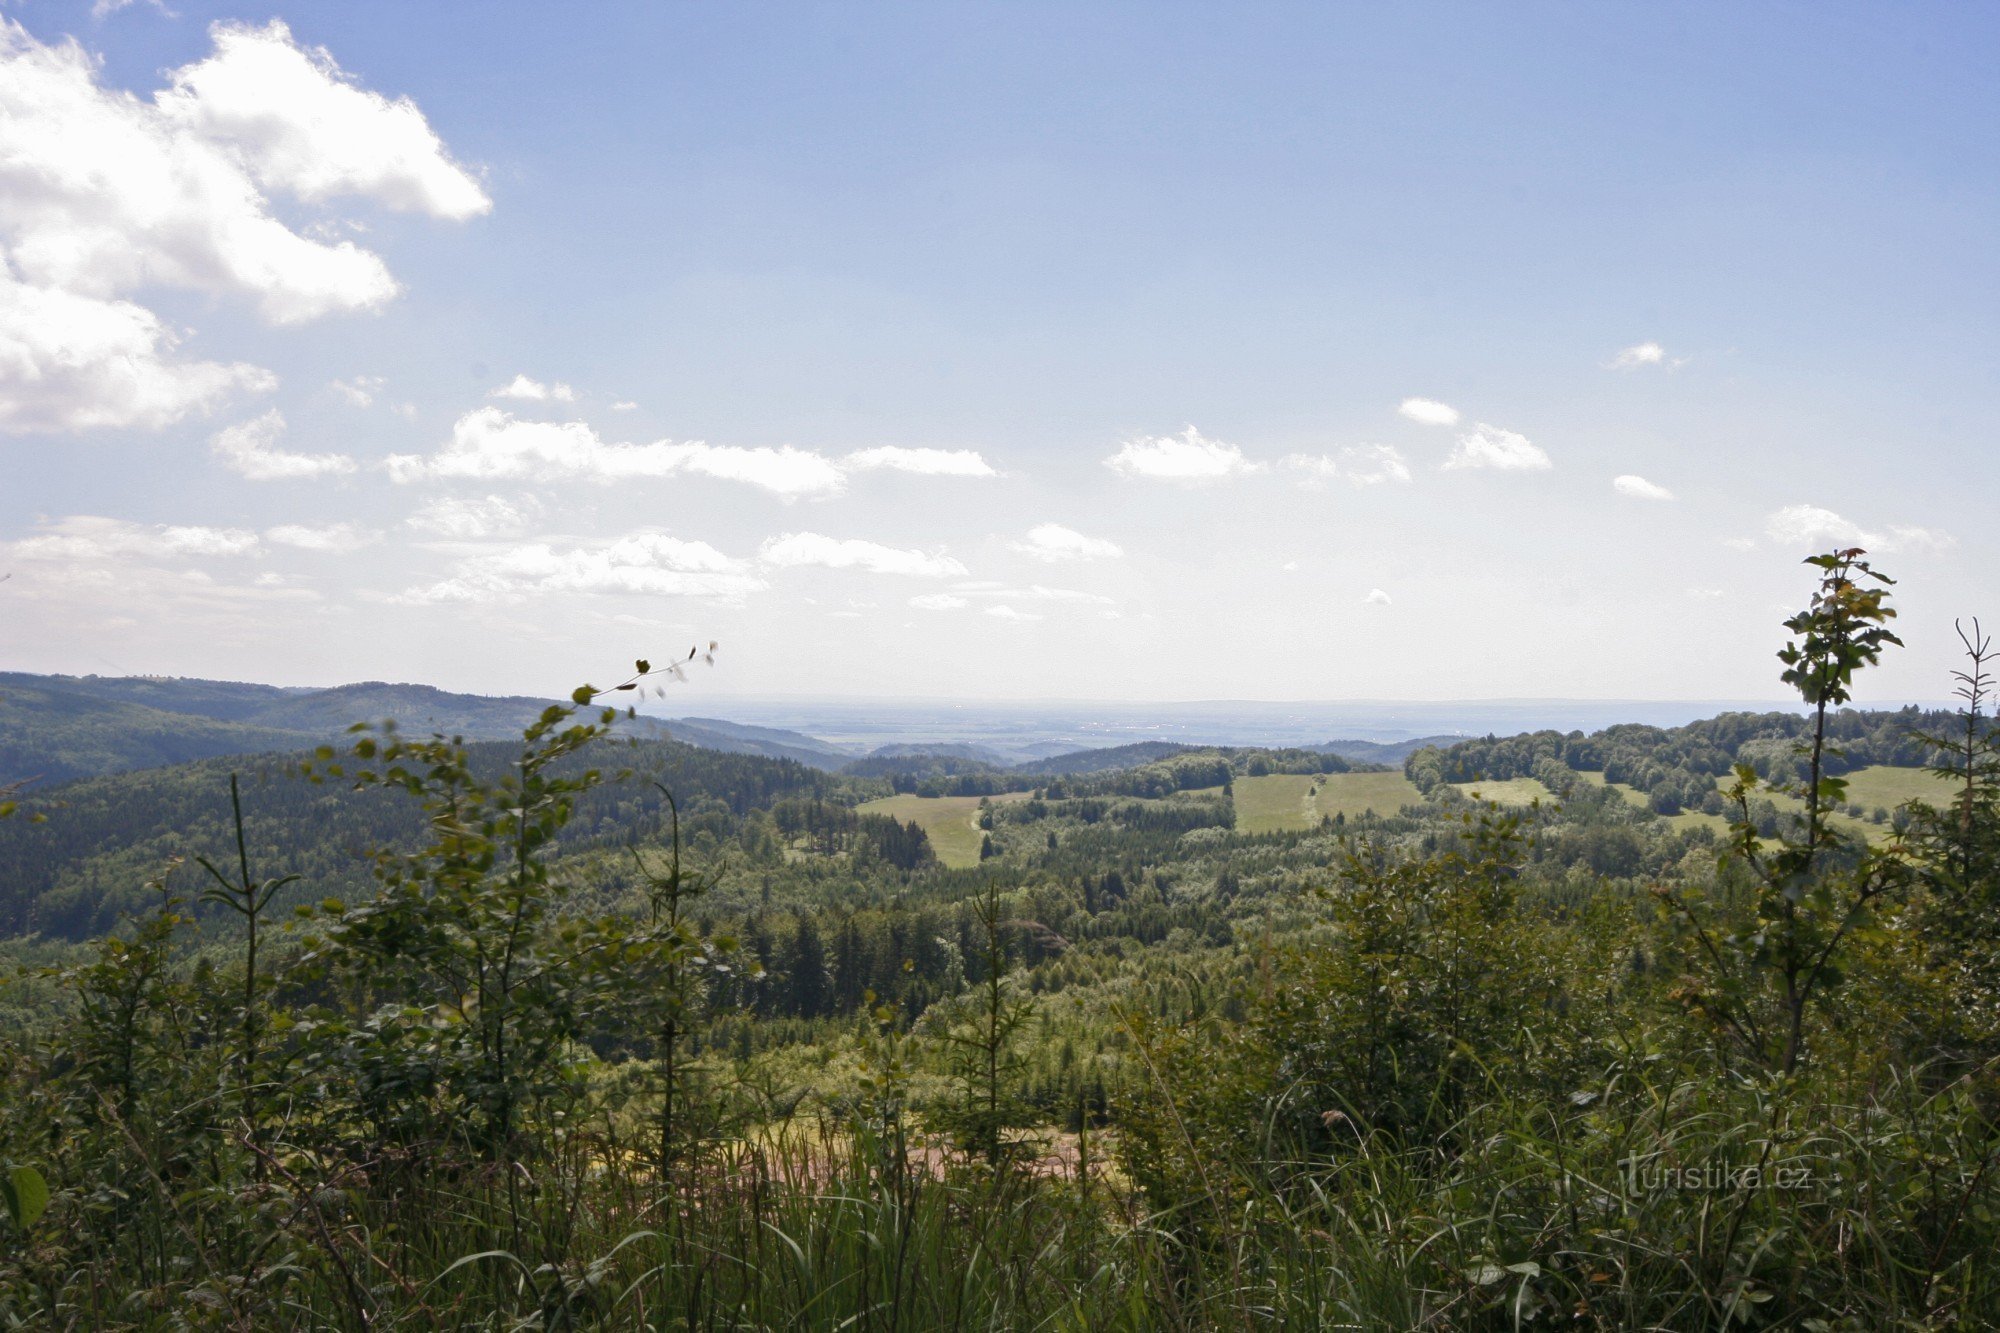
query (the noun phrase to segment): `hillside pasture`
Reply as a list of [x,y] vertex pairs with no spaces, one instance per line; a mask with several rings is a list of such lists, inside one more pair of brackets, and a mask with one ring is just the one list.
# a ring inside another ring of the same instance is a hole
[[1318,826],[1323,818],[1338,815],[1353,818],[1369,812],[1391,816],[1405,805],[1423,802],[1422,794],[1398,771],[1318,775],[1278,774],[1239,778],[1233,782],[1237,831],[1251,834],[1302,830]]
[[1554,803],[1556,799],[1546,786],[1536,779],[1523,777],[1509,779],[1468,782],[1450,784],[1457,790],[1469,798],[1490,801],[1500,805],[1524,807],[1538,800],[1546,804]]
[[867,802],[856,807],[859,813],[888,815],[900,821],[917,823],[925,831],[940,862],[949,868],[962,869],[978,865],[983,832],[976,823],[982,798],[996,804],[1026,799],[1028,792],[1014,792],[983,798],[975,796],[928,797],[909,794],[900,794]]

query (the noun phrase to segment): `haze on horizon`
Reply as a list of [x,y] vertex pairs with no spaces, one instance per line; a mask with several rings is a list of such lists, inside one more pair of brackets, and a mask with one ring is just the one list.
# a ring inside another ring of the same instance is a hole
[[1778,622],[1806,598],[1808,550],[1861,543],[1898,579],[1901,635],[1863,702],[1942,697],[1960,614],[1994,619],[1988,440],[2000,413],[1995,377],[2000,93],[1989,77],[2000,13],[1940,6],[1222,8],[1139,6],[460,7],[50,3],[0,10],[0,670],[201,676],[301,684],[389,678],[478,692],[547,694],[714,638],[723,659],[668,711],[718,712],[731,697],[1197,700],[1777,699]]

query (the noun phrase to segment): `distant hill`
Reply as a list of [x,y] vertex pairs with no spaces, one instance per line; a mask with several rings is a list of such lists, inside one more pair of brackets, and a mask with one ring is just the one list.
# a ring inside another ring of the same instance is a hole
[[1303,747],[1313,752],[1336,754],[1354,761],[1394,767],[1399,766],[1414,752],[1427,747],[1448,747],[1466,738],[1454,735],[1437,735],[1423,738],[1392,742],[1338,739]]
[[717,719],[689,717],[659,721],[663,734],[686,743],[730,753],[752,754],[789,759],[828,771],[837,771],[855,758],[854,752],[799,732],[735,723]]
[[33,677],[0,676],[0,784],[29,779],[42,786],[88,776],[164,766],[212,757],[298,749],[310,739],[283,729],[168,711],[138,703],[23,683]]
[[[147,883],[175,859],[205,855],[226,860],[232,853],[228,778],[240,773],[250,855],[260,874],[305,876],[280,904],[372,891],[369,848],[408,845],[423,829],[419,811],[410,800],[380,788],[360,791],[336,782],[314,785],[295,775],[296,748],[288,753],[219,757],[84,778],[45,791],[48,821],[0,820],[0,937],[35,932],[75,940],[115,928],[120,913],[148,905]],[[691,828],[724,812],[735,817],[785,798],[825,796],[835,784],[826,774],[794,762],[715,751],[674,742],[645,741],[619,753],[617,768],[633,770],[635,781],[608,784],[581,799],[560,838],[563,848],[626,847],[635,836],[662,837],[664,804],[653,781],[672,790]],[[486,741],[471,747],[475,769],[496,772],[517,753],[512,745]],[[181,889],[197,883],[182,866]],[[104,706],[145,713],[134,704]]]
[[403,729],[415,732],[439,731],[478,740],[515,737],[550,701],[521,696],[495,697],[451,693],[428,685],[365,682],[326,688],[287,688],[259,684],[162,677],[35,676],[0,672],[0,692],[13,688],[55,690],[71,696],[134,704],[167,713],[188,715],[294,733],[293,746],[297,736],[322,737],[341,732],[356,722],[395,718]]
[[[524,696],[479,696],[408,683],[365,682],[326,688],[298,688],[175,677],[45,676],[0,672],[0,782],[34,778],[45,784],[228,755],[296,751],[341,735],[356,722],[395,719],[404,732],[458,735],[474,741],[511,740],[552,701]],[[622,734],[641,739],[672,739],[715,751],[790,760],[833,772],[853,759],[854,752],[797,732],[698,718],[667,720],[642,716],[623,723]]]
[[1018,765],[1012,771],[1032,775],[1069,776],[1136,767],[1198,748],[1178,743],[1159,741],[1143,741],[1119,746],[1073,751]]

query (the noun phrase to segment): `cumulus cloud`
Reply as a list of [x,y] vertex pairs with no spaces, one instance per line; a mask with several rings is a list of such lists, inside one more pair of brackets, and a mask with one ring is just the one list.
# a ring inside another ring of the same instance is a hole
[[1628,497],[1658,501],[1670,501],[1675,499],[1674,493],[1666,488],[1637,475],[1625,474],[1613,479],[1612,486],[1617,493]]
[[380,539],[379,534],[345,523],[316,525],[298,524],[281,525],[265,530],[264,539],[273,544],[307,551],[325,553],[347,553],[374,543]]
[[349,240],[325,240],[293,229],[273,215],[272,193],[314,204],[346,196],[445,218],[465,218],[491,207],[478,182],[450,158],[416,106],[359,88],[323,50],[300,48],[284,25],[215,24],[208,58],[176,70],[150,100],[100,86],[98,63],[73,39],[45,45],[12,20],[0,18],[0,408],[0,428],[16,431],[76,430],[112,426],[156,428],[238,393],[271,388],[270,375],[250,366],[180,358],[178,334],[126,295],[161,286],[249,300],[269,323],[286,324],[383,305],[399,288],[380,257]]
[[1766,518],[1765,535],[1773,543],[1794,548],[1857,547],[1887,552],[1902,550],[1940,551],[1955,545],[1957,540],[1946,532],[1907,525],[1892,525],[1882,532],[1871,531],[1833,511],[1809,504],[1794,504],[1773,512]]
[[1445,470],[1484,469],[1519,471],[1547,470],[1553,466],[1547,454],[1521,434],[1482,423],[1473,431],[1459,437],[1457,445],[1442,466]]
[[9,544],[9,552],[18,559],[37,561],[92,562],[121,559],[165,559],[195,557],[237,557],[256,553],[261,544],[258,534],[249,530],[198,525],[148,525],[100,516],[78,515],[57,520],[37,533]]
[[1459,424],[1461,416],[1458,410],[1442,402],[1418,397],[1411,397],[1403,400],[1398,409],[1400,415],[1419,424],[1450,427]]
[[1393,601],[1387,592],[1379,588],[1372,588],[1362,600],[1364,605],[1390,605]]
[[1213,481],[1262,470],[1263,465],[1247,460],[1236,445],[1205,439],[1192,425],[1182,435],[1171,437],[1145,437],[1125,442],[1116,453],[1105,460],[1105,465],[1125,476],[1193,482]]
[[451,541],[474,541],[513,535],[525,527],[539,507],[528,496],[515,503],[494,494],[480,498],[438,497],[419,507],[406,521],[412,528]]
[[1626,371],[1634,370],[1649,366],[1663,366],[1670,370],[1677,369],[1687,363],[1688,357],[1670,357],[1661,344],[1655,341],[1648,341],[1622,349],[1605,363],[1607,369]]
[[390,99],[356,86],[323,48],[301,48],[282,21],[273,20],[262,27],[223,23],[210,28],[215,51],[208,59],[173,72],[171,89],[155,98],[163,117],[209,143],[226,145],[256,181],[314,203],[341,196],[369,197],[392,209],[460,220],[489,212],[492,203],[477,180],[453,160],[414,102],[407,98]]
[[565,383],[544,384],[523,374],[517,374],[512,382],[491,391],[489,397],[514,400],[542,402],[546,401],[573,402],[576,396],[572,387]]
[[513,601],[536,595],[555,594],[740,597],[768,586],[762,579],[706,543],[679,539],[655,532],[637,532],[612,541],[560,547],[548,542],[523,543],[498,551],[469,555],[458,561],[444,580],[406,590],[390,600],[412,605]]
[[1011,543],[1012,549],[1049,562],[1085,560],[1122,557],[1124,553],[1118,545],[1106,539],[1090,537],[1056,523],[1043,523],[1029,530],[1024,540]]
[[[248,364],[182,359],[174,354],[182,340],[148,309],[128,301],[102,298],[16,280],[4,255],[0,255],[0,432],[43,433],[110,428],[160,429],[191,413],[209,413],[237,394],[269,392],[278,382],[269,372]],[[4,212],[5,166],[0,163],[0,212]],[[4,87],[4,62],[0,62],[0,87]]]
[[891,547],[859,539],[836,539],[810,532],[784,534],[764,542],[759,555],[765,563],[779,567],[816,566],[837,569],[859,568],[868,572],[918,577],[963,576],[967,571],[960,562],[947,556]]
[[628,400],[620,400],[611,404],[611,410],[618,412],[626,412],[635,410],[640,406],[636,402]]
[[946,593],[915,595],[908,601],[911,606],[919,609],[933,611],[946,611],[966,608],[972,604],[964,597]]
[[385,384],[385,380],[379,376],[359,375],[350,380],[333,380],[328,387],[352,407],[366,408],[372,405],[377,395]]
[[1337,456],[1295,453],[1282,460],[1281,466],[1304,476],[1308,484],[1317,485],[1340,478],[1356,488],[1391,482],[1407,482],[1411,480],[1411,472],[1401,453],[1393,446],[1380,445],[1344,446]]
[[927,475],[990,477],[998,475],[978,451],[882,446],[849,453],[842,461],[845,467],[856,470],[889,469]]
[[286,429],[284,417],[274,408],[258,417],[223,430],[214,437],[211,450],[226,466],[252,481],[299,480],[353,473],[357,466],[351,457],[339,453],[304,454],[281,451],[275,447]]
[[846,485],[843,471],[818,454],[792,448],[713,446],[701,442],[607,443],[584,422],[549,423],[521,421],[503,409],[487,406],[461,416],[446,447],[431,456],[395,455],[386,461],[392,478],[403,483],[429,478],[474,479],[519,478],[537,480],[587,479],[604,482],[694,473],[756,485],[787,499],[837,493]]

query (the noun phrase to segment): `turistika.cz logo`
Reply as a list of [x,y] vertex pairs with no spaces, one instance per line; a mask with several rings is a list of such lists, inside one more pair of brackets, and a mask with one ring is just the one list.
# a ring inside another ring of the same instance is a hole
[[1628,1159],[1625,1168],[1627,1195],[1668,1191],[1731,1193],[1763,1189],[1798,1190],[1809,1188],[1815,1179],[1812,1167],[1795,1165],[1761,1166],[1709,1162],[1693,1165],[1642,1164],[1636,1159]]

